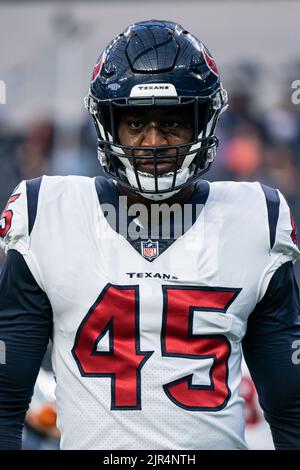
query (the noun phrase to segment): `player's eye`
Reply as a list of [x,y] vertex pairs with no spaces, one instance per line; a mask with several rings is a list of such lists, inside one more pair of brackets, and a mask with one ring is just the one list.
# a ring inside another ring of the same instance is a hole
[[142,129],[143,125],[143,122],[139,120],[129,120],[127,124],[128,124],[128,128],[129,127],[132,129],[137,130]]
[[166,128],[175,129],[179,127],[180,125],[179,121],[171,120],[170,121],[166,121],[162,123],[162,127]]

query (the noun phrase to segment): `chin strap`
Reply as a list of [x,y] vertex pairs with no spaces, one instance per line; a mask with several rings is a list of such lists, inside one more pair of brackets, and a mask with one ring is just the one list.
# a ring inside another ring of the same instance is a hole
[[180,189],[178,189],[171,192],[165,193],[150,194],[148,193],[140,193],[143,197],[150,200],[159,201],[165,200],[170,198],[180,191]]
[[[147,191],[155,191],[155,181],[153,175],[143,173],[138,171],[139,178],[140,184],[142,188]],[[164,191],[169,189],[172,187],[173,179],[173,173],[169,173],[158,177],[157,182],[158,191],[160,190]],[[153,200],[162,200],[167,199],[179,192],[181,188],[165,193],[145,193],[141,192],[140,194],[145,198]],[[184,184],[190,176],[190,172],[189,168],[185,168],[178,171],[176,177],[176,186]],[[136,189],[138,189],[138,185],[134,171],[130,168],[126,168],[126,176],[130,185]]]

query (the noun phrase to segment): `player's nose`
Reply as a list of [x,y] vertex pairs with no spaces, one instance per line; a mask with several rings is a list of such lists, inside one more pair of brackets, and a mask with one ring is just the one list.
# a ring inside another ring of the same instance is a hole
[[154,123],[149,123],[145,128],[142,142],[142,146],[153,147],[157,147],[164,146],[168,145],[168,141],[163,131],[159,126],[157,123],[153,122]]

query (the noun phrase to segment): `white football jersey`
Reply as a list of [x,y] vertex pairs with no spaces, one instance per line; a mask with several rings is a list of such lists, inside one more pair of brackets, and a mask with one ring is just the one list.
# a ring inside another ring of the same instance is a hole
[[102,193],[96,190],[95,179],[70,176],[66,177],[42,177],[40,186],[28,193],[26,182],[21,183],[10,200],[2,220],[3,246],[21,253],[40,288],[48,295],[53,311],[53,364],[56,380],[57,410],[62,449],[245,449],[243,401],[239,394],[241,375],[241,341],[246,331],[248,317],[263,296],[276,269],[285,262],[299,258],[300,253],[291,236],[293,230],[288,206],[280,193],[269,188],[264,191],[259,183],[216,182],[207,184],[209,191],[205,205],[192,227],[158,256],[154,243],[144,247],[149,259],[143,256],[120,234],[116,233],[108,223],[100,204]]

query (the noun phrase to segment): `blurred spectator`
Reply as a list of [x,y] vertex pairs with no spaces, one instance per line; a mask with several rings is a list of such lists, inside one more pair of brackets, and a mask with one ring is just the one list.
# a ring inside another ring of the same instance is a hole
[[44,174],[49,174],[50,168],[50,164],[53,148],[54,127],[50,120],[42,119],[32,123],[25,132],[24,139],[17,152],[17,161],[20,180],[34,178]]
[[253,101],[250,95],[245,91],[239,91],[230,92],[228,97],[229,101],[229,106],[227,111],[222,118],[222,126],[230,138],[237,126],[244,124],[256,124],[256,116],[253,110]]
[[17,131],[10,128],[7,121],[7,117],[1,114],[0,119],[0,214],[2,211],[7,201],[8,196],[12,191],[18,182],[18,165],[16,161],[16,155],[17,149],[23,136]]
[[46,371],[42,366],[41,368],[34,388],[34,392],[30,407],[26,415],[24,432],[23,437],[23,450],[59,450],[59,444],[60,434],[56,426],[56,422],[55,387],[55,380],[51,371]]
[[295,199],[300,198],[299,185],[299,172],[294,164],[294,156],[292,150],[288,145],[282,143],[276,144],[274,143],[265,147],[263,158],[263,166],[262,164],[260,179],[270,186],[276,187],[280,188],[286,197],[295,204]]
[[90,139],[86,139],[84,145],[81,144],[81,130],[75,129],[65,128],[60,130],[56,140],[55,150],[52,157],[52,163],[51,170],[52,174],[67,175],[72,174],[86,176],[94,176],[100,173],[100,166],[97,159],[97,141],[94,136],[91,136],[93,144],[91,146]]
[[287,102],[271,109],[266,113],[263,120],[264,134],[268,141],[269,142],[284,144],[291,146],[300,144],[300,117],[297,111],[297,107],[290,102]]
[[224,157],[225,165],[232,175],[232,179],[253,181],[259,177],[259,172],[261,164],[262,151],[261,146],[261,141],[257,130],[253,123],[238,122],[235,128],[232,132],[232,138],[225,144]]

